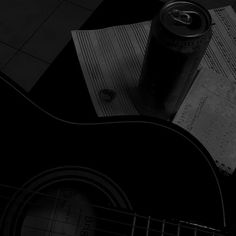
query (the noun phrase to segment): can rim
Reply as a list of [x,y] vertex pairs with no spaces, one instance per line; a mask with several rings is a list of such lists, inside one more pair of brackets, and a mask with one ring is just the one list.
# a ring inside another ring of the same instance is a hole
[[[202,5],[193,1],[189,0],[173,0],[166,2],[163,6],[160,12],[159,17],[160,22],[162,22],[162,16],[164,9],[166,9],[168,7],[177,3],[186,3],[190,4],[195,5],[201,9],[203,10],[204,14],[206,17],[208,21],[208,27],[204,31],[200,33],[187,35],[183,35],[177,34],[177,36],[189,38],[200,37],[204,35],[207,32],[211,30],[212,20],[212,18],[208,10]],[[169,29],[165,27],[166,29],[167,30],[172,33]]]

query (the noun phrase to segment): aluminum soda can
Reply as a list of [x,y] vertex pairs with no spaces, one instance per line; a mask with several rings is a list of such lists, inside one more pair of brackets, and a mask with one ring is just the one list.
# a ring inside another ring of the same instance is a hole
[[198,68],[202,58],[203,57],[212,36],[212,20],[208,10],[199,4],[189,1],[170,1],[165,4],[152,20],[146,49],[138,88],[141,97],[147,107],[161,112],[165,118],[171,120],[178,110],[193,82]]

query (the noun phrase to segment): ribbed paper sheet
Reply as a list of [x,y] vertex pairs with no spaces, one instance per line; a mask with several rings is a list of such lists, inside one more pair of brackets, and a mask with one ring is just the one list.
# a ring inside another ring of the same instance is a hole
[[[236,102],[229,101],[228,94],[236,96],[236,87],[235,83],[236,75],[236,15],[231,6],[209,10],[213,20],[213,36],[199,67],[204,68],[193,84],[192,88],[180,108],[173,122],[187,130],[197,138],[207,149],[213,157],[219,167],[228,173],[232,173],[236,166],[236,117],[233,112],[236,112]],[[80,63],[89,92],[94,106],[98,116],[139,115],[131,98],[131,92],[137,87],[142,65],[147,41],[150,28],[150,21],[134,24],[110,27],[104,29],[85,31],[73,31],[72,34]],[[227,88],[226,90],[222,87],[224,84]],[[211,85],[211,90],[206,88]]]
[[[84,31],[73,31],[72,34],[79,59],[84,75],[94,106],[98,116],[131,115],[139,115],[131,100],[129,94],[129,89],[137,86],[142,64],[148,35],[150,27],[150,22],[137,23],[137,24],[118,26],[98,30]],[[108,89],[115,92],[115,98],[110,102],[104,101],[101,97],[101,91],[104,89]]]
[[[129,91],[137,86],[140,74],[149,32],[150,28],[150,21],[140,23],[118,26],[95,30],[78,30],[72,31],[73,38],[86,83],[94,106],[98,116],[133,115],[139,115],[130,97]],[[210,13],[213,19],[213,37],[202,61],[200,65],[214,70],[233,81],[236,77],[236,16],[231,6],[210,10]],[[102,89],[112,91],[114,99],[108,102],[101,93]]]

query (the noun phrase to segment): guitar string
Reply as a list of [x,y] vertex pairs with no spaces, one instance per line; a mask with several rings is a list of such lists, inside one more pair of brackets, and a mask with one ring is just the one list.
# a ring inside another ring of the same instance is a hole
[[[31,100],[24,94],[3,77],[1,76],[0,76],[3,81],[11,87],[22,96],[30,103],[44,113],[50,117],[55,119],[56,120],[69,124],[88,126],[95,125],[109,124],[113,124],[122,123],[122,121],[120,122],[114,121],[106,122],[88,122],[83,123],[73,122],[59,118],[60,117],[55,116],[49,112],[48,112]],[[220,187],[219,182],[214,171],[214,169],[213,172],[213,173],[216,178],[217,183],[219,188],[219,192],[220,192],[222,203],[223,203],[223,200],[222,193]],[[225,226],[226,226],[225,213],[224,204],[223,204],[222,205],[224,225]],[[154,122],[146,121],[135,121],[139,123],[144,123],[156,125],[155,124]],[[193,144],[198,148],[190,139],[189,141]],[[130,122],[131,121],[126,121],[126,123]],[[207,159],[207,158],[205,159],[209,162]],[[134,123],[134,121],[131,122]],[[210,166],[212,169],[213,169],[212,167]],[[174,131],[176,132],[175,129]]]
[[[164,222],[165,226],[169,225],[176,226],[177,226],[176,231],[178,230],[179,226],[181,226],[181,229],[185,229],[194,230],[196,229],[196,225],[195,227],[186,225],[181,222],[177,223],[175,223],[165,220],[158,220],[150,217],[150,216],[148,217],[144,217],[149,219],[149,221],[157,221],[162,224],[161,226],[161,228]],[[72,223],[70,223],[66,221],[57,219],[53,219],[49,217],[43,216],[39,216],[28,214],[27,213],[27,217],[38,218],[38,219],[54,221],[54,222],[61,223],[72,226],[78,226],[78,224]],[[91,218],[95,220],[100,220],[105,222],[114,223],[124,226],[133,227],[133,224],[131,223],[125,223],[120,221],[108,219],[108,218],[92,216]],[[150,232],[157,232],[159,233],[164,231],[162,229],[161,231],[150,227],[144,226],[140,226],[136,224],[135,224],[134,228],[137,229],[144,230]],[[197,230],[203,232],[210,233],[210,230],[203,229],[199,228],[197,228]],[[217,234],[217,231],[220,232],[220,230],[214,229],[212,229],[212,231],[214,230]],[[84,214],[83,214],[80,216],[88,216]],[[138,215],[136,214],[135,214],[136,216]]]
[[[87,229],[87,231],[96,231],[109,234],[110,235],[124,236],[124,234],[123,233],[119,233],[112,231],[105,230],[97,228],[90,228],[92,229]],[[22,227],[26,228],[33,229],[37,231],[41,231],[48,232],[50,231],[46,229],[37,228],[39,227],[29,226],[27,225]],[[172,236],[176,236],[176,234],[166,232],[158,231],[157,230],[153,232],[158,233],[159,233],[163,235]],[[74,234],[70,234],[62,233],[56,231],[52,231],[53,234],[57,234],[69,236],[74,236]],[[225,235],[218,234],[214,234],[214,236],[223,236]],[[157,234],[156,236],[158,236]]]
[[[66,201],[70,200],[69,198],[65,198],[61,197],[55,198],[57,197],[51,194],[48,194],[37,191],[30,190],[25,188],[12,186],[1,184],[0,183],[0,187],[3,187],[16,190],[21,191],[24,193],[24,191],[30,193],[37,195],[35,196],[39,195],[43,197],[45,197],[45,199],[49,198],[53,200],[57,200]],[[112,208],[107,207],[93,204],[90,205],[95,208],[100,208],[104,210],[113,211],[117,213],[118,213],[129,216],[133,217],[134,215],[135,214],[127,211],[123,211],[118,209]],[[10,197],[10,198],[6,196],[0,194],[0,198],[8,200],[12,200],[14,198]],[[138,214],[136,215],[140,218],[147,219],[147,217],[146,216],[138,215]],[[31,202],[31,204],[29,205],[35,206],[39,205],[39,204]],[[161,222],[161,220],[155,219],[151,219],[153,220]],[[14,200],[15,202],[17,201],[15,200]],[[19,201],[20,203],[20,200]]]
[[[150,234],[151,232],[158,233],[164,233],[166,235],[175,236],[177,235],[167,232],[163,232],[162,230],[152,229],[147,229],[147,227],[143,226],[136,226],[138,225],[133,226],[133,224],[124,224],[120,222],[117,222],[123,225],[125,225],[131,227],[131,225],[134,230],[140,229],[138,230],[144,230],[149,232]],[[63,221],[58,220],[49,218],[47,217],[36,216],[36,217],[52,221],[57,221],[55,222],[67,224],[71,226],[77,226],[77,224],[70,223]],[[91,228],[87,230],[94,231],[94,230],[97,231],[104,232],[108,233],[113,234],[124,236],[124,234],[122,234],[112,231],[105,230],[100,228]],[[28,227],[32,228],[41,229],[31,226],[26,225],[22,227]],[[94,217],[92,218],[101,220],[101,218],[99,217]],[[102,218],[106,221],[110,221],[109,222],[111,221],[106,219],[106,218]],[[33,216],[31,215],[27,215],[28,217]],[[190,228],[188,228],[192,230],[194,229]],[[58,233],[56,232],[51,232],[54,233]],[[176,227],[176,231],[177,233],[177,229]],[[117,223],[116,221],[113,222]],[[130,232],[130,227],[129,230]],[[34,215],[33,217],[35,217]],[[44,230],[43,228],[42,230]]]
[[[92,126],[113,124],[128,123],[137,123],[157,125],[155,122],[149,121],[140,120],[138,121],[131,121],[127,120],[124,122],[125,121],[121,121],[97,122],[99,121],[93,122],[83,122],[85,123],[79,122],[74,122],[67,120],[66,120],[55,115],[54,115],[39,105],[28,97],[11,83],[7,79],[6,80],[2,74],[0,74],[0,78],[10,87],[14,90],[20,95],[28,102],[36,108],[41,112],[51,118],[63,123],[72,125],[83,126]],[[200,149],[193,141],[174,129],[170,127],[167,127],[163,125],[160,125],[170,130],[177,133],[185,138],[187,138],[189,142],[193,145],[202,153],[209,165],[215,178],[218,188],[221,199],[222,204],[223,224],[225,228],[226,226],[226,217],[224,204],[223,195],[218,178],[210,162],[203,152]]]
[[[132,232],[136,233],[135,230],[140,229],[145,230],[147,236],[151,233],[160,233],[161,235],[174,236],[179,235],[178,232],[180,232],[179,228],[180,227],[176,228],[176,234],[168,232],[164,232],[163,230],[150,229],[143,226],[144,227],[138,226],[133,226],[134,231]],[[107,233],[120,236],[124,236],[124,233],[119,233],[112,231],[105,230],[100,228],[91,228],[86,230],[91,231],[96,231],[100,232]],[[187,229],[195,230],[205,233],[210,234],[216,236],[224,236],[224,235],[218,232],[212,232],[200,229],[187,227],[189,228]],[[36,227],[35,226],[23,225],[23,227],[27,228],[36,229],[34,230],[49,232],[49,230]],[[62,233],[55,231],[50,231],[50,232],[58,234],[68,235],[69,236],[73,236],[73,235]],[[77,226],[77,224],[75,224],[69,223],[70,226]],[[57,221],[58,223],[58,220],[50,219],[50,221]],[[132,226],[131,224],[128,226]],[[129,230],[130,232],[130,229]]]
[[[96,228],[92,229],[87,229],[87,231],[96,231],[112,235],[123,236],[124,236],[124,234],[120,234],[115,232],[103,230]],[[47,233],[50,231],[46,229],[37,228],[39,227],[27,226],[22,226],[25,228],[33,229],[33,230],[46,232]],[[52,231],[53,234],[55,234],[67,236],[75,236],[75,234],[73,234],[61,233],[56,231]],[[173,236],[177,236],[175,235],[170,235]]]
[[[131,213],[124,211],[112,208],[110,208],[102,206],[91,204],[91,206],[95,208],[99,208],[103,210],[112,211],[120,214],[124,214],[124,215],[133,217],[133,213]],[[106,220],[107,222],[111,222],[128,226],[132,225],[130,224],[119,221],[116,221],[105,218],[99,217],[92,217],[97,219]],[[42,206],[42,204],[30,202],[29,200],[29,206]],[[9,198],[2,195],[0,195],[0,198],[4,199],[9,200]],[[145,219],[148,217],[140,215],[135,214],[140,218]],[[161,223],[162,221],[163,220],[154,219],[153,217],[152,221],[155,221]],[[18,204],[22,202],[23,201],[18,200],[18,202],[14,199],[13,198],[14,203],[18,203]],[[61,200],[66,201],[70,199],[68,199],[62,198],[58,198],[58,200]],[[45,197],[51,197],[54,201],[55,198],[53,196],[50,195]],[[54,220],[62,223],[66,223],[66,222],[58,220]],[[78,213],[77,211],[73,211],[70,213]],[[45,195],[41,193],[40,193],[40,195]],[[30,215],[28,215],[34,217],[36,216]],[[171,221],[170,224],[172,224]],[[43,216],[42,218],[44,218]],[[49,217],[48,219],[50,219]]]
[[[16,190],[20,190],[27,192],[47,198],[52,198],[50,199],[57,200],[68,201],[69,199],[64,198],[55,196],[50,194],[46,194],[38,191],[34,191],[27,189],[19,187],[15,187],[7,185],[1,184],[0,183],[0,187],[4,187]],[[149,217],[141,215],[134,213],[129,212],[116,209],[98,205],[91,204],[91,206],[95,208],[98,208],[112,212],[111,211],[122,214],[128,216],[134,217],[134,215],[137,217],[141,219],[141,218],[147,220],[149,219]],[[95,217],[94,218],[107,221],[107,222],[111,222],[128,226],[132,226],[132,223],[130,224],[118,221],[111,220],[107,218]],[[180,224],[178,223],[170,222],[170,221],[155,219],[157,218],[151,218],[151,220],[157,223],[161,223],[162,225],[163,221],[165,221],[166,224],[177,226]],[[30,201],[29,202],[30,204],[28,205],[33,206],[40,206],[42,205],[38,203],[34,203]],[[13,199],[11,197],[9,198],[5,196],[1,195],[0,194],[0,198],[9,200]],[[189,229],[193,229],[193,227],[185,225],[181,226]],[[202,229],[198,229],[201,231],[205,232],[209,232],[209,231]],[[63,223],[67,223],[62,221],[54,220]],[[211,230],[219,231],[221,231],[217,229],[213,229]],[[15,201],[14,199],[13,201],[17,203],[16,199]],[[135,226],[138,227],[142,227],[140,226]],[[19,202],[20,204],[20,199]],[[74,212],[77,213],[79,212]],[[46,217],[41,217],[44,218]]]
[[[132,216],[132,219],[134,215],[139,218],[142,218],[146,220],[149,220],[163,224],[164,222],[166,226],[167,225],[170,225],[178,227],[181,224],[181,228],[193,230],[196,229],[196,225],[195,227],[186,225],[186,224],[170,222],[170,221],[163,220],[159,220],[155,218],[147,217],[145,216],[127,212],[119,210],[96,205],[92,205],[90,206],[101,208],[107,210],[114,211],[127,215]],[[67,222],[62,220],[54,219],[44,216],[38,216],[27,214],[27,216],[44,220],[48,220],[52,222],[62,223],[65,224],[73,226],[77,226],[79,224],[69,223]],[[134,225],[131,223],[125,223],[120,221],[108,219],[109,218],[99,217],[94,216],[91,218],[95,219],[100,220],[111,223],[115,223],[120,225],[132,227]],[[215,229],[208,230],[199,228],[196,230],[203,232],[210,233],[214,230],[216,232],[221,230]],[[137,229],[147,230],[147,228],[148,227],[135,225],[134,228]],[[154,232],[161,233],[162,231],[157,230],[153,228],[148,229],[148,232]],[[28,205],[36,205],[41,206],[41,204],[32,204],[32,203]],[[167,234],[169,233],[165,232],[163,233]],[[1,198],[2,198],[1,194],[0,197]],[[73,213],[77,213],[79,212],[75,212]],[[219,235],[221,234],[216,234]]]

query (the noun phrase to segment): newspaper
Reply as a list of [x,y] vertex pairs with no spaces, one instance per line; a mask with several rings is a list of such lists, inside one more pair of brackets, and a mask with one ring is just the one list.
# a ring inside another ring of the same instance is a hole
[[233,81],[236,81],[236,16],[235,12],[231,6],[226,6],[228,7],[215,9],[209,11],[212,17],[213,23],[212,31],[213,29],[213,36],[209,46],[203,59],[201,62],[201,65],[211,69],[220,74]]
[[198,76],[181,106],[174,119],[172,122],[182,127],[188,131],[200,141],[205,147],[215,160],[217,165],[226,172],[231,174],[234,170],[236,166],[236,83],[233,83],[223,76],[212,71],[206,68],[202,68]]
[[[225,96],[213,96],[214,92],[206,89],[206,83],[203,87],[204,79],[211,78],[212,84],[216,83],[218,86],[214,87],[220,94],[227,93],[232,90],[232,95],[234,90],[234,86],[229,86],[235,82],[236,76],[236,14],[230,5],[222,8],[213,9],[209,10],[213,21],[213,36],[205,54],[200,64],[200,68],[208,68],[208,70],[203,69],[195,81],[202,81],[202,86],[195,85],[192,87],[201,92],[198,96],[192,91],[185,100],[180,109],[173,122],[186,129],[198,138],[208,150],[215,160],[218,165],[225,167],[226,171],[232,173],[236,166],[235,160],[236,156],[236,152],[234,148],[236,144],[233,134],[236,120],[233,115],[234,107],[226,104]],[[142,65],[151,22],[146,21],[134,24],[114,26],[107,28],[95,30],[78,30],[72,31],[72,35],[77,53],[87,86],[95,109],[98,116],[139,115],[130,95],[130,91],[138,85]],[[216,133],[212,131],[204,134],[204,128],[207,123],[202,122],[201,119],[209,120],[213,118],[220,120],[210,126],[213,130],[216,124],[220,126],[224,131],[224,136],[220,139],[220,134],[216,137]],[[209,107],[209,103],[215,107],[210,115],[200,108],[204,104]],[[221,105],[224,112],[227,122],[223,123],[223,118],[219,117]],[[227,80],[229,90],[220,89]],[[202,95],[209,93],[208,99],[202,100]],[[222,84],[214,81],[224,81]],[[192,94],[193,100],[189,95]],[[215,72],[209,72],[210,69]]]
[[232,174],[236,167],[236,15],[232,7],[228,6],[229,7],[216,9],[210,11],[214,23],[213,30],[213,37],[202,61],[201,66],[212,70],[202,69],[176,115],[173,122],[189,131],[194,136],[203,144],[215,160],[217,165],[227,173]]

